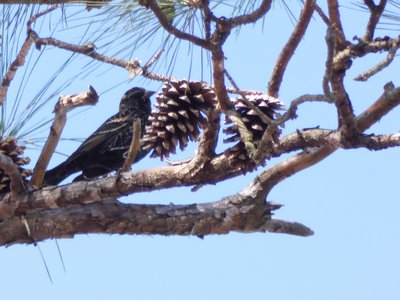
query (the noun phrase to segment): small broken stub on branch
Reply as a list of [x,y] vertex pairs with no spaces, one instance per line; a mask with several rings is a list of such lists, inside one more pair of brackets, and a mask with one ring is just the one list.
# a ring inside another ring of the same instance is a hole
[[58,102],[56,104],[54,109],[56,112],[62,110],[68,110],[74,107],[82,106],[87,105],[95,105],[98,101],[99,96],[96,90],[90,85],[89,84],[89,88],[87,92],[72,95],[62,96],[60,97]]
[[31,180],[31,183],[38,188],[42,187],[43,181],[47,167],[59,141],[62,132],[66,122],[66,117],[67,111],[79,106],[88,105],[93,105],[97,103],[99,96],[96,90],[90,85],[89,86],[88,91],[81,93],[72,95],[62,96],[59,99],[54,108],[55,116],[48,138],[42,150],[33,172]]

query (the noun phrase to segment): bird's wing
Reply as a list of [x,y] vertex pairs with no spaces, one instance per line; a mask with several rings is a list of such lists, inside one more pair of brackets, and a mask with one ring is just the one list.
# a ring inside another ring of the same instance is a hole
[[66,161],[72,161],[80,157],[81,155],[89,153],[97,146],[102,143],[105,142],[113,136],[116,136],[127,127],[132,126],[133,118],[130,114],[125,115],[117,114],[106,120],[91,136],[90,135]]

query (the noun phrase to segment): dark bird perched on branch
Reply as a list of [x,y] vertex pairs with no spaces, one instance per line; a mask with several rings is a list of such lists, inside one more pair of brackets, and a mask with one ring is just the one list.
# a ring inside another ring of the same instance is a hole
[[[72,174],[81,171],[82,174],[75,178],[74,181],[95,178],[120,169],[125,161],[125,154],[128,150],[132,141],[133,131],[133,120],[140,117],[141,123],[141,135],[143,135],[144,129],[151,110],[151,106],[150,97],[155,93],[138,87],[134,87],[125,93],[121,100],[118,113],[106,120],[93,134],[89,136],[67,160],[54,168],[46,172],[44,180],[44,185],[56,185]],[[143,158],[149,152],[141,149],[137,154],[135,162]]]

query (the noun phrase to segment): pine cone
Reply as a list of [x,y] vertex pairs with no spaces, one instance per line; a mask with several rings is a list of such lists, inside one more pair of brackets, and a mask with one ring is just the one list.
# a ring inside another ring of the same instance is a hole
[[[241,97],[239,97],[234,100],[236,110],[246,127],[253,135],[253,141],[256,143],[261,140],[264,132],[268,126],[260,117],[257,112],[248,107]],[[250,101],[266,115],[271,119],[274,119],[275,111],[283,108],[283,103],[277,99],[266,95],[250,95],[246,97]],[[222,131],[231,137],[224,139],[224,143],[239,142],[227,151],[232,154],[245,161],[248,157],[243,142],[240,141],[240,136],[237,127],[229,119],[225,119],[225,124],[231,124],[231,125]],[[273,138],[277,137],[279,133],[277,131]]]
[[[30,163],[30,159],[27,157],[21,157],[26,147],[18,145],[16,139],[12,137],[8,137],[4,139],[0,136],[0,153],[6,155],[11,158],[13,162],[17,165],[19,170],[21,173],[23,180],[25,180],[32,175],[32,171],[22,167]],[[5,174],[0,168],[0,193],[6,193],[10,192],[10,180],[7,174]]]
[[143,139],[144,143],[143,149],[146,150],[154,149],[150,157],[161,157],[161,159],[175,153],[178,142],[180,150],[184,150],[189,140],[194,141],[198,139],[200,132],[200,128],[203,128],[207,121],[206,115],[208,111],[214,108],[216,101],[216,96],[213,90],[205,84],[199,81],[192,81],[182,80],[180,81],[172,81],[165,83],[162,89],[162,93],[159,93],[156,97],[157,102],[156,106],[157,110],[153,111],[149,118],[149,123],[146,127],[145,135]]

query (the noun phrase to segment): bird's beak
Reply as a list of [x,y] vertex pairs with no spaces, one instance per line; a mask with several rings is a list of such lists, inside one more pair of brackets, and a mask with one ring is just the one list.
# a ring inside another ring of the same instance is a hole
[[153,94],[157,93],[154,91],[150,91],[146,90],[145,95],[145,97],[149,97],[150,98]]

